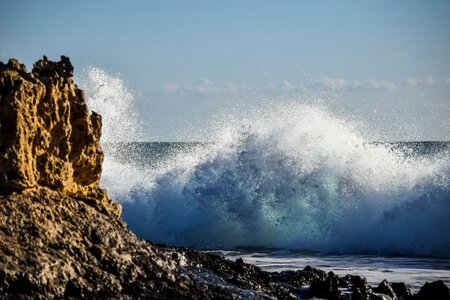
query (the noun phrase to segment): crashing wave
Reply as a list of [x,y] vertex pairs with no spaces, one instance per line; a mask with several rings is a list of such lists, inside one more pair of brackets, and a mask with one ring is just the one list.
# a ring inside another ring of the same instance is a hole
[[[214,143],[178,153],[152,167],[138,165],[126,160],[117,160],[114,155],[107,155],[104,165],[103,184],[123,206],[123,216],[133,231],[144,238],[157,242],[210,249],[215,248],[229,249],[239,247],[293,249],[339,253],[369,253],[438,256],[450,256],[450,217],[450,154],[448,148],[431,155],[421,155],[381,143],[372,143],[357,124],[335,115],[322,106],[293,103],[278,105],[256,111],[244,118],[221,120],[212,134]],[[121,105],[97,105],[96,109],[104,118],[105,126],[116,134],[103,135],[110,138],[104,142],[121,141],[121,132],[113,130],[118,123],[135,124],[131,101],[126,101],[125,114],[117,114],[113,109]],[[100,95],[108,94],[111,102],[124,103],[119,89],[126,89],[121,81],[108,85],[109,75],[90,77],[91,86],[97,86],[97,90],[84,87],[93,103],[104,101]],[[124,135],[129,136],[130,130],[124,130]]]

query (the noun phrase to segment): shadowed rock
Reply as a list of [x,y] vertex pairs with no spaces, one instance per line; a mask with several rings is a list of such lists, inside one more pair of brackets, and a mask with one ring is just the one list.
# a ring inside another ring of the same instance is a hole
[[373,289],[374,292],[386,295],[390,297],[394,300],[398,299],[394,291],[387,280],[383,280],[378,286],[378,287]]
[[438,281],[432,282],[430,283],[426,282],[425,284],[416,295],[414,295],[413,299],[416,300],[450,300],[450,291],[448,287],[443,283],[444,282],[440,280]]

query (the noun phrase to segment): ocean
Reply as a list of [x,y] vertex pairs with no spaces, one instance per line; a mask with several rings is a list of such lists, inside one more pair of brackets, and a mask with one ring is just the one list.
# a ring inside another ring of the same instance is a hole
[[383,279],[406,282],[413,290],[430,281],[440,279],[450,286],[450,142],[379,142],[382,138],[364,124],[334,113],[322,105],[292,101],[259,108],[246,115],[226,116],[209,127],[207,142],[166,143],[162,142],[122,142],[138,140],[143,137],[130,93],[122,82],[95,68],[91,73],[89,84],[84,85],[89,107],[103,116],[102,142],[105,153],[101,185],[123,206],[123,218],[137,235],[157,243],[190,247],[205,251],[214,251],[232,259],[239,258],[271,271],[298,269],[308,265],[342,274],[348,273],[366,276],[371,284],[377,284]]
[[[398,163],[394,171],[400,174],[386,179],[367,195],[361,190],[348,191],[343,188],[363,188],[348,185],[352,177],[335,178],[336,182],[318,171],[312,173],[315,178],[300,177],[301,173],[294,173],[289,169],[297,166],[293,162],[285,163],[286,157],[242,151],[230,162],[216,156],[208,159],[207,154],[217,146],[212,143],[116,143],[104,145],[107,154],[103,183],[113,197],[123,204],[123,218],[136,234],[153,242],[192,247],[202,250],[217,253],[233,260],[238,258],[269,271],[277,271],[301,269],[308,265],[341,275],[354,274],[366,277],[371,285],[376,285],[384,279],[393,282],[405,281],[413,291],[417,291],[426,281],[442,280],[450,286],[450,249],[448,208],[450,199],[448,180],[450,142],[414,142],[368,143],[360,146],[369,153],[388,156],[381,160]],[[366,195],[371,197],[369,201],[379,201],[382,206],[381,213],[373,203],[364,202]],[[119,172],[113,175],[126,183],[115,181],[110,172]],[[262,170],[257,167],[268,167],[267,163],[271,163],[270,168]],[[398,177],[402,182],[389,182]],[[399,167],[408,168],[408,174]]]

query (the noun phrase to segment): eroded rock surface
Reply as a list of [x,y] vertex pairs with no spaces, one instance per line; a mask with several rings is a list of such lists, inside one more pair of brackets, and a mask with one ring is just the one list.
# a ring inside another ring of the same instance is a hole
[[78,197],[90,198],[108,207],[118,215],[120,214],[120,207],[109,200],[105,191],[99,188],[103,153],[99,142],[101,133],[101,117],[94,112],[89,114],[84,98],[83,91],[78,88],[73,80],[73,67],[67,57],[62,56],[60,62],[52,62],[44,58],[35,63],[33,70],[29,73],[24,65],[12,58],[7,64],[0,63],[0,190],[5,191],[20,191],[26,193],[34,193],[42,187],[49,188],[62,194]]

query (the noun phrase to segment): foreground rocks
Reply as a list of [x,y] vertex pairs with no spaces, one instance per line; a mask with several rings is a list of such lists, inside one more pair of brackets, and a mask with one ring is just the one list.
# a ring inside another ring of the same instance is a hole
[[428,283],[414,296],[403,283],[390,283],[384,280],[378,287],[370,287],[364,278],[349,275],[342,277],[309,267],[302,270],[277,273],[266,272],[239,259],[233,262],[219,256],[187,249],[152,244],[135,236],[120,218],[120,206],[112,202],[99,186],[103,153],[100,146],[101,118],[94,113],[89,114],[82,93],[73,82],[73,68],[68,58],[62,57],[61,62],[51,62],[45,58],[37,62],[31,74],[16,60],[11,60],[6,64],[0,63],[0,299],[92,298],[211,299],[307,299],[312,298],[337,299],[450,299],[448,286],[441,282]]

